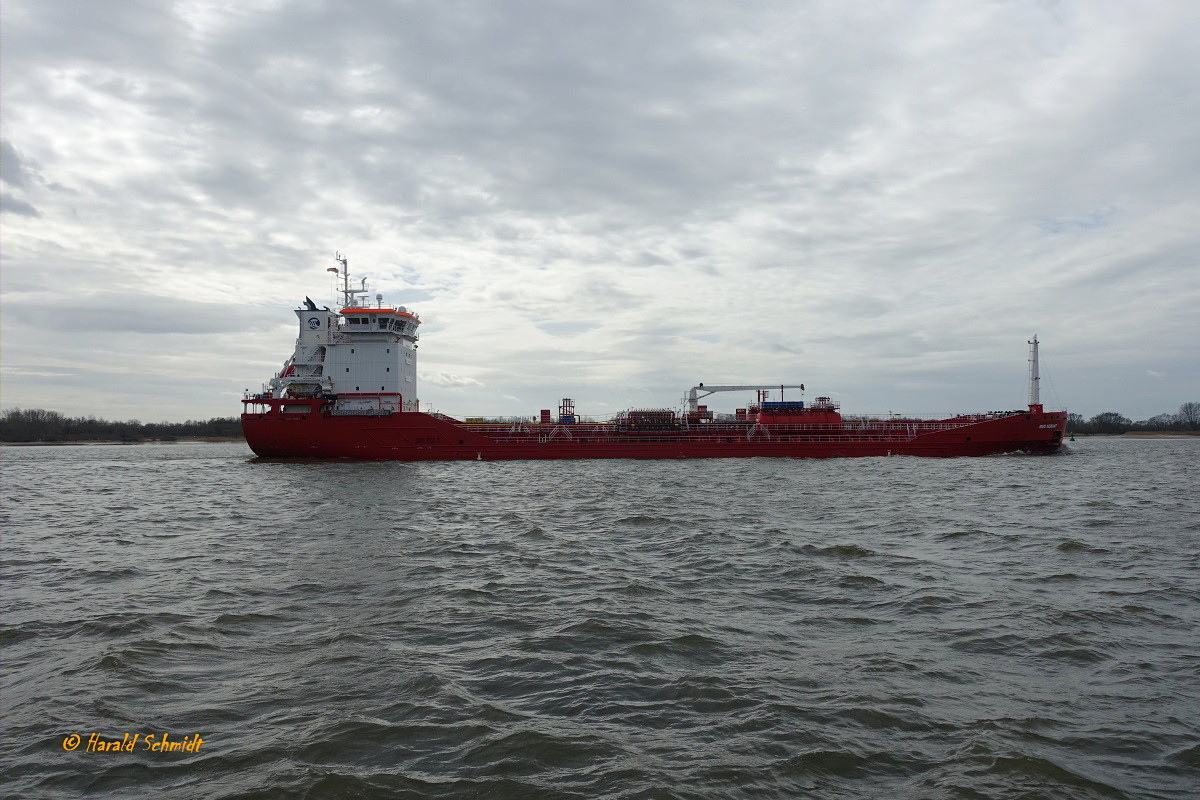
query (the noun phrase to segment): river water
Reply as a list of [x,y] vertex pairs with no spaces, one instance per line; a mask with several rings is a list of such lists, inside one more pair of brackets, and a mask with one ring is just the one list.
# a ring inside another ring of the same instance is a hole
[[[1093,438],[1072,443],[1062,456],[947,459],[624,461],[436,463],[258,462],[242,443],[5,448],[3,456],[3,787],[6,797],[250,798],[371,797],[494,798],[1175,798],[1196,796],[1200,771],[1200,439]],[[158,751],[163,736],[190,749]],[[96,749],[119,738],[133,751]]]

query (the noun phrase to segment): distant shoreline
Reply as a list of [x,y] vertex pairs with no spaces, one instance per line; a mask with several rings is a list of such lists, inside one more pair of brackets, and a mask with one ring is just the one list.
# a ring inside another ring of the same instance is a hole
[[1125,437],[1138,438],[1188,438],[1200,436],[1200,431],[1132,431],[1121,434]]
[[[132,441],[108,440],[84,440],[0,442],[0,446],[24,446],[43,447],[66,446],[170,444],[207,444],[245,442],[244,437],[182,437],[170,439],[148,439]],[[1121,434],[1109,433],[1081,433],[1068,435],[1077,438],[1110,437],[1127,438],[1192,438],[1200,436],[1200,431],[1132,431]]]
[[244,437],[181,437],[170,439],[148,439],[132,441],[108,440],[74,440],[52,441],[0,442],[4,446],[74,446],[97,445],[125,445],[219,443],[244,442]]
[[1100,437],[1109,438],[1113,437],[1122,438],[1191,438],[1200,436],[1200,431],[1131,431],[1123,433],[1067,433],[1070,438],[1089,438]]
[[[133,441],[107,440],[74,440],[52,441],[0,442],[0,446],[43,447],[67,446],[108,445],[184,444],[210,444],[244,442],[244,437],[180,437],[173,439],[149,439]],[[1072,438],[1138,438],[1171,439],[1200,437],[1200,431],[1131,431],[1122,434],[1106,433],[1069,434]]]

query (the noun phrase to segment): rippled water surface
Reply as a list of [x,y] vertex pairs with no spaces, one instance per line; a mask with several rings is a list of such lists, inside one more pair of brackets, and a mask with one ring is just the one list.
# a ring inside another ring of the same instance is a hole
[[[1200,439],[1096,439],[1052,457],[419,464],[256,462],[242,443],[9,448],[3,453],[3,790],[13,798],[121,797],[838,798],[1171,798],[1196,796],[1200,765]],[[143,750],[147,734],[164,735],[202,745],[192,752]],[[104,740],[140,735],[133,752],[87,752],[92,733]]]

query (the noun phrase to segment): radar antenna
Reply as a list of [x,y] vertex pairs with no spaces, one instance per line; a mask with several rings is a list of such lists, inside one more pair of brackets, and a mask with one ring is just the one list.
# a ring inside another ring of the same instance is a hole
[[[343,304],[344,308],[357,307],[359,304],[355,295],[365,294],[369,291],[366,287],[366,278],[362,278],[361,288],[351,288],[348,269],[348,258],[344,256],[339,252],[335,252],[334,256],[336,261],[341,265],[341,269]],[[337,273],[337,268],[330,268],[329,271]]]

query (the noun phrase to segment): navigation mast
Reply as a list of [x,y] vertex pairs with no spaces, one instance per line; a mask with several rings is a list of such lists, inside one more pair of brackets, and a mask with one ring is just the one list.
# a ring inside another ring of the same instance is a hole
[[1030,355],[1029,359],[1030,369],[1030,391],[1029,402],[1030,408],[1040,407],[1040,385],[1038,339],[1036,333],[1032,339],[1028,341],[1030,348]]
[[[355,295],[366,294],[370,291],[366,287],[366,278],[364,277],[360,288],[352,289],[349,282],[348,263],[348,258],[344,256],[339,252],[334,252],[335,259],[341,266],[342,278],[343,286],[341,290],[343,297],[343,308],[361,307]],[[330,272],[337,272],[336,268],[330,268]]]

